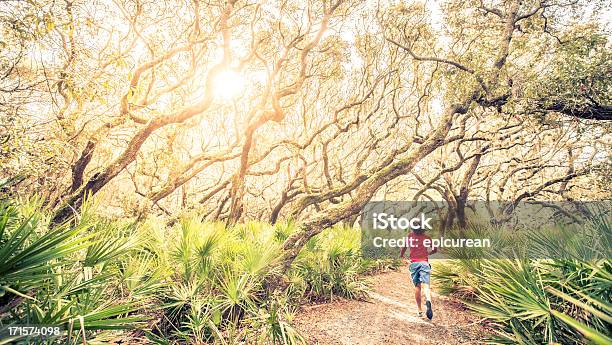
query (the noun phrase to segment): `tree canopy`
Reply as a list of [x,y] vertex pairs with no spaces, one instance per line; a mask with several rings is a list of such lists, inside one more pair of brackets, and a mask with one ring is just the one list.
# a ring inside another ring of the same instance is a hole
[[16,196],[39,195],[58,223],[67,219],[91,196],[108,215],[141,217],[158,212],[173,218],[185,212],[197,212],[212,220],[226,221],[296,219],[304,229],[284,243],[291,259],[307,239],[332,224],[353,219],[369,200],[402,199],[444,200],[456,211],[448,215],[448,222],[460,221],[467,199],[518,201],[529,199],[561,200],[609,198],[609,168],[611,69],[609,24],[605,18],[611,7],[605,2],[540,0],[484,1],[269,1],[27,0],[0,3],[0,67],[1,83],[0,176],[10,182],[2,188]]

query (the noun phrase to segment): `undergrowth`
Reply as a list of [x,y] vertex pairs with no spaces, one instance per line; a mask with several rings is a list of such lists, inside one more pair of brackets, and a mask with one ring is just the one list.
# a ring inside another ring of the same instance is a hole
[[[397,262],[364,260],[359,255],[359,231],[349,227],[335,226],[312,238],[306,245],[287,272],[281,270],[282,242],[298,228],[291,222],[275,224],[250,222],[229,227],[220,222],[206,222],[196,215],[184,217],[173,226],[167,226],[163,218],[151,218],[140,224],[102,219],[91,213],[86,206],[75,222],[49,228],[49,218],[36,203],[12,204],[5,202],[0,207],[0,308],[1,326],[24,323],[61,325],[64,331],[60,337],[46,338],[45,343],[82,344],[85,338],[88,344],[104,343],[121,339],[130,343],[139,342],[165,344],[222,344],[245,343],[293,344],[304,343],[304,339],[291,325],[294,313],[302,303],[329,301],[336,297],[358,299],[367,296],[368,287],[362,276],[383,269],[397,267]],[[268,285],[271,281],[285,281],[286,289],[274,292]],[[13,337],[0,342],[29,343],[32,339]]]

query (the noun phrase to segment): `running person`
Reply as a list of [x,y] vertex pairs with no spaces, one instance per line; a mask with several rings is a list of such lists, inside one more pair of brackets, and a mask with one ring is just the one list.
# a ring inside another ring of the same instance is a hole
[[[412,280],[415,286],[415,300],[417,305],[419,318],[423,316],[421,291],[424,291],[426,302],[426,316],[430,321],[433,317],[433,313],[431,299],[430,282],[431,266],[428,261],[428,256],[436,252],[437,248],[431,248],[424,246],[423,241],[428,239],[431,244],[431,238],[424,234],[424,229],[415,229],[408,235],[408,241],[410,249],[409,256],[410,263],[409,266]],[[406,260],[405,255],[406,247],[402,247],[400,254],[400,258]]]

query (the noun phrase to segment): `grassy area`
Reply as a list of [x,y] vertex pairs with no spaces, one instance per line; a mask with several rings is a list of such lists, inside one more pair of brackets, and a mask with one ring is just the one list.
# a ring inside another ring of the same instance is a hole
[[[363,275],[398,266],[397,260],[365,260],[360,253],[360,232],[353,228],[338,226],[328,229],[310,240],[286,274],[280,271],[281,245],[297,228],[291,222],[272,225],[258,221],[228,227],[223,223],[202,221],[199,216],[186,216],[169,226],[164,219],[151,218],[140,224],[102,219],[86,209],[79,216],[76,224],[66,224],[50,230],[47,215],[34,203],[14,205],[5,203],[0,206],[0,317],[2,326],[13,324],[42,324],[61,325],[64,329],[62,336],[48,339],[47,343],[80,344],[86,338],[88,344],[100,344],[118,340],[164,344],[303,343],[304,339],[291,325],[294,313],[303,303],[328,301],[337,296],[354,299],[364,298],[368,290]],[[435,261],[433,280],[442,292],[459,297],[465,304],[488,320],[496,335],[490,342],[507,344],[576,343],[610,344],[612,267],[608,258],[610,228],[606,221],[600,220],[588,225],[597,229],[566,241],[557,232],[525,234],[533,249],[556,254],[557,259],[503,259],[488,257]],[[288,288],[274,294],[270,286],[280,282]],[[28,338],[0,340],[27,343]]]
[[576,344],[612,344],[611,332],[612,316],[612,266],[609,259],[610,241],[610,228],[606,220],[593,220],[579,236],[572,234],[573,241],[566,241],[556,233],[536,232],[526,235],[534,248],[540,247],[540,253],[550,252],[550,258],[530,259],[526,258],[508,259],[484,258],[469,260],[447,260],[436,264],[434,278],[442,292],[459,297],[472,309],[490,321],[497,335],[490,341],[502,344],[540,344],[547,343]]
[[[227,227],[222,223],[204,222],[197,216],[185,217],[173,226],[167,226],[162,219],[150,219],[139,225],[101,219],[86,211],[81,214],[76,225],[64,225],[52,230],[47,226],[48,217],[34,205],[5,205],[0,206],[0,300],[2,325],[17,323],[62,325],[66,330],[62,337],[48,342],[80,344],[84,336],[89,344],[104,343],[122,338],[131,343],[143,341],[161,344],[184,343],[194,344],[211,343],[302,343],[304,338],[291,327],[292,315],[301,303],[330,300],[335,296],[363,298],[368,289],[361,276],[365,274],[396,265],[398,262],[363,260],[359,253],[359,232],[351,228],[338,226],[325,231],[310,241],[285,275],[280,273],[281,243],[296,229],[292,223],[272,225],[256,222]],[[270,293],[269,283],[284,281],[288,287],[281,293]],[[14,340],[26,343],[28,339]]]

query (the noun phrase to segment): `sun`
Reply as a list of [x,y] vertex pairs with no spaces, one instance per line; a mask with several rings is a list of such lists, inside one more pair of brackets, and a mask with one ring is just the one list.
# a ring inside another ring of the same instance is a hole
[[213,91],[215,99],[225,101],[230,101],[235,99],[239,97],[244,93],[245,85],[245,80],[243,76],[239,73],[233,70],[228,69],[221,72],[215,76],[213,84],[214,89]]

